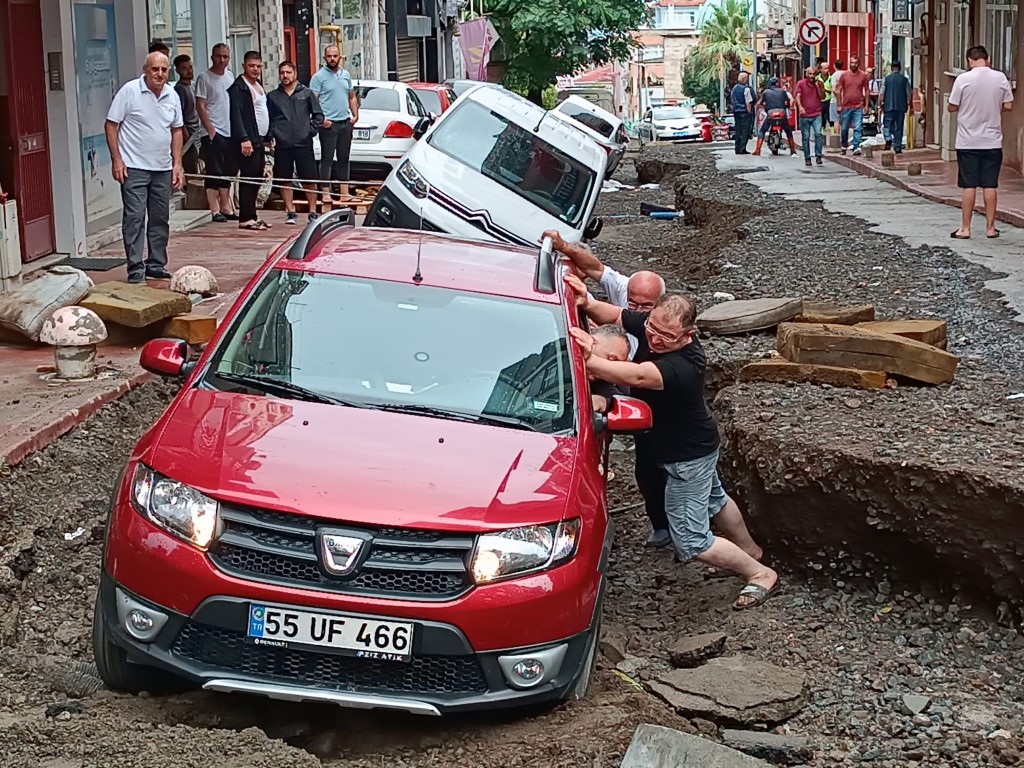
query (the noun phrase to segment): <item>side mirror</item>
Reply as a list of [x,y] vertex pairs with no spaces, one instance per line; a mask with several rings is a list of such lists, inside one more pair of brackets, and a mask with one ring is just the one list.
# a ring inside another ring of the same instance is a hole
[[165,338],[158,338],[146,342],[141,351],[140,358],[140,364],[142,368],[149,372],[163,376],[174,377],[182,376],[186,369],[188,354],[188,346],[184,340]]
[[623,396],[616,396],[613,401],[612,408],[606,413],[607,427],[610,432],[633,432],[649,430],[653,424],[653,417],[649,406],[644,402],[636,398]]
[[597,238],[600,234],[603,228],[603,219],[599,217],[593,217],[588,224],[583,233],[583,239],[590,240]]
[[430,117],[421,117],[416,123],[413,130],[414,138],[418,140],[424,135],[432,124],[434,120]]

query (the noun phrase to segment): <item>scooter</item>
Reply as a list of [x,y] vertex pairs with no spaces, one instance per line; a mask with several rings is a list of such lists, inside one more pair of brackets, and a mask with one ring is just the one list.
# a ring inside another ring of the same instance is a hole
[[774,109],[769,111],[766,120],[770,121],[766,137],[766,142],[773,155],[778,155],[783,145],[783,136],[784,132],[782,122],[787,118],[785,109]]

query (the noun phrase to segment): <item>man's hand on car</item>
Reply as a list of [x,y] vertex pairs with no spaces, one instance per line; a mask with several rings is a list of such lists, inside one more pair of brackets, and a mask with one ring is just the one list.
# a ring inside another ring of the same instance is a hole
[[587,289],[582,280],[577,276],[573,274],[566,274],[563,279],[565,283],[574,296],[576,305],[581,309],[585,308],[589,302],[589,297]]
[[553,250],[557,252],[562,252],[567,242],[562,237],[558,230],[548,230],[543,233],[542,238],[551,238]]
[[593,352],[595,344],[595,340],[593,336],[579,328],[570,328],[569,331],[575,341],[582,351],[584,360],[589,360]]

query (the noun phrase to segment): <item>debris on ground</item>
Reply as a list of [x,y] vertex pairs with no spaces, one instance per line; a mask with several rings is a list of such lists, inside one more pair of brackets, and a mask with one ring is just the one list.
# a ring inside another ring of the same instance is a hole
[[801,314],[803,303],[802,298],[762,298],[760,299],[735,300],[713,306],[698,315],[696,321],[698,328],[707,333],[722,335],[742,333],[772,328]]
[[699,766],[703,768],[769,768],[770,764],[704,738],[646,723],[638,727],[622,762],[620,768],[677,768],[681,766]]

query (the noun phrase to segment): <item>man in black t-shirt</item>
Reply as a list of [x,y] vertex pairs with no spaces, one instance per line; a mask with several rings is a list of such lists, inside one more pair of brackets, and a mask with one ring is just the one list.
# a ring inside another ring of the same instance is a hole
[[[606,360],[593,354],[593,338],[578,328],[570,330],[587,359],[587,372],[608,383],[629,387],[632,395],[647,402],[653,414],[653,429],[637,436],[637,460],[653,460],[666,471],[665,505],[672,541],[681,560],[697,559],[742,575],[747,582],[733,606],[740,609],[762,604],[777,587],[778,573],[758,562],[763,552],[750,536],[737,504],[724,493],[717,472],[719,441],[717,425],[704,397],[705,354],[696,336],[694,304],[681,294],[665,294],[650,313],[628,311],[590,298],[582,281],[570,274],[564,278],[580,309],[594,322],[619,324],[641,342],[632,362]],[[711,533],[711,518],[722,536]]]

